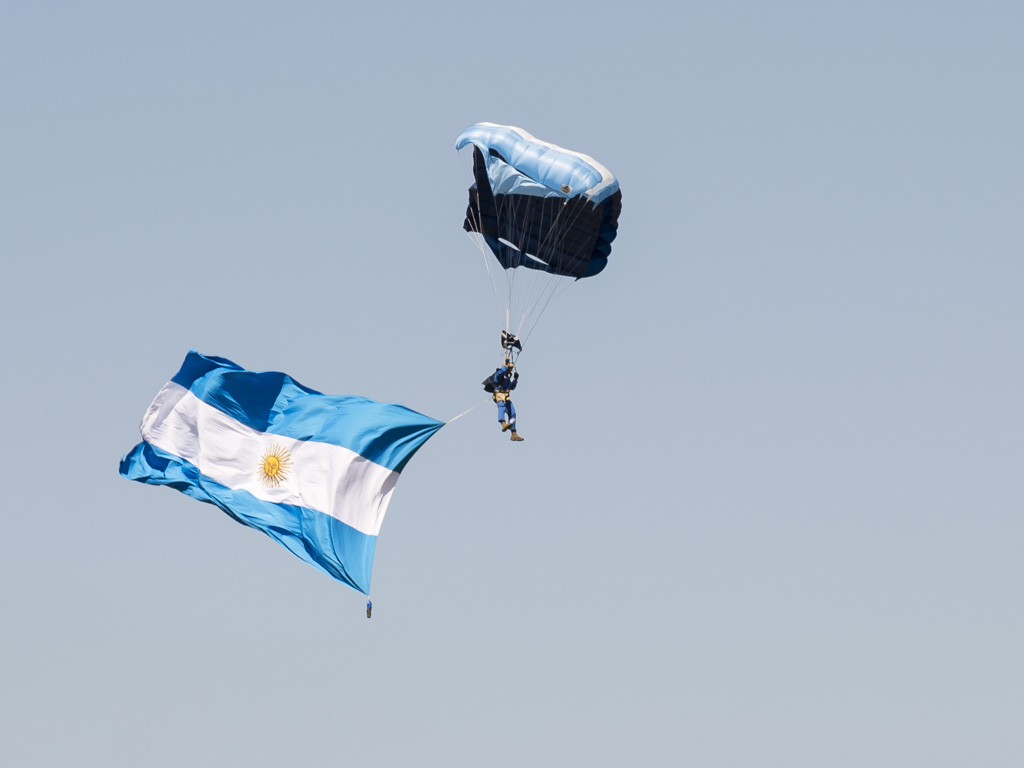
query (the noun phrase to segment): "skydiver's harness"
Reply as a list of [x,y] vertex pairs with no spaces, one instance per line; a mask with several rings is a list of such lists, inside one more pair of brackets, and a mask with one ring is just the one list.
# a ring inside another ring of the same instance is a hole
[[496,377],[501,368],[500,367],[481,383],[485,391],[491,393],[493,402],[504,402],[510,400],[510,390],[499,388],[499,382]]

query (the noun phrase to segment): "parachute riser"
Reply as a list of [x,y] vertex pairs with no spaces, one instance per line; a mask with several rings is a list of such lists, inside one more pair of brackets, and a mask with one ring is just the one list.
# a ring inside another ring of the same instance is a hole
[[523,350],[522,345],[517,335],[512,334],[504,329],[501,334],[501,345],[505,352],[506,359],[514,365],[519,353]]

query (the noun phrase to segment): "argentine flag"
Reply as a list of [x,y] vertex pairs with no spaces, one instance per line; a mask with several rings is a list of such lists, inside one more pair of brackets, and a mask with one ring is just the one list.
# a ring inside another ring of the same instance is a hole
[[306,562],[367,595],[369,591],[375,545],[389,501],[403,467],[424,442],[444,424],[397,404],[386,404],[355,396],[328,396],[307,388],[281,372],[250,372],[225,359],[190,351],[178,373],[163,387],[145,413],[140,428],[143,441],[121,459],[120,474],[130,480],[172,487],[196,499],[214,504],[241,523],[265,532]]

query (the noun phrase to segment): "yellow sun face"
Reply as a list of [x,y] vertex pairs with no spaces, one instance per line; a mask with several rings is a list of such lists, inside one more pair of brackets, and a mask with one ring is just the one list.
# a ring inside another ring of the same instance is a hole
[[279,487],[282,481],[286,479],[291,468],[291,457],[288,451],[282,446],[276,444],[271,448],[266,450],[260,460],[260,464],[258,468],[258,478],[265,487]]

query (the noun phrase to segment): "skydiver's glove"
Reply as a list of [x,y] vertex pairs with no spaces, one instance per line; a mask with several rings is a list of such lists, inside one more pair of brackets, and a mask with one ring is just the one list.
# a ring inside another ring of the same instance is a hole
[[513,375],[514,380],[518,380],[519,376],[519,372],[517,370]]

